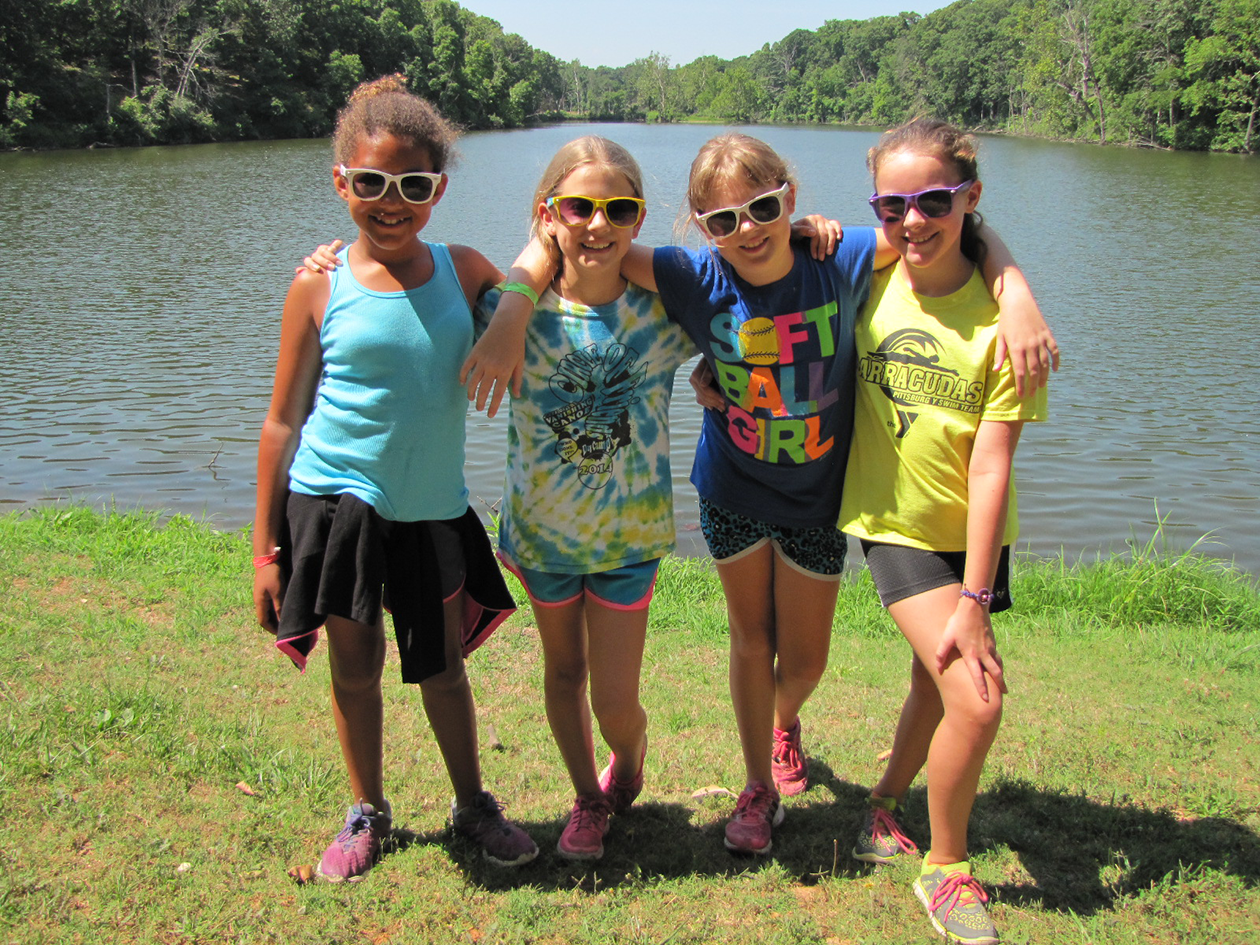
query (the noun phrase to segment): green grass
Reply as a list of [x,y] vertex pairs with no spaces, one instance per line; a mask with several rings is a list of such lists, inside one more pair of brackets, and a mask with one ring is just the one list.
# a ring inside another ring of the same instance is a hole
[[[814,787],[792,802],[770,859],[732,858],[720,844],[730,797],[692,797],[701,788],[739,788],[741,768],[726,688],[725,626],[720,588],[705,561],[670,560],[660,575],[645,666],[643,698],[651,716],[649,778],[641,806],[614,822],[604,860],[590,868],[563,863],[552,854],[571,796],[542,711],[540,651],[526,613],[516,617],[469,661],[483,727],[493,725],[503,750],[482,750],[486,782],[544,847],[537,863],[512,872],[491,868],[443,828],[449,789],[415,692],[386,671],[387,773],[399,831],[398,848],[360,885],[296,885],[286,871],[313,862],[339,824],[348,798],[327,704],[327,666],[322,646],[305,675],[298,674],[251,622],[249,544],[191,521],[67,508],[0,517],[0,581],[8,599],[0,619],[0,942],[655,943],[874,943],[935,941],[909,889],[914,863],[868,870],[847,857],[867,786],[877,779],[906,683],[908,649],[883,613],[865,574],[842,585],[829,673],[804,714]],[[996,621],[1012,691],[971,822],[972,864],[994,897],[994,915],[1006,943],[1254,943],[1260,938],[1260,594],[1245,576],[1193,553],[1174,554],[1135,540],[1130,554],[1085,565],[1020,563],[1014,589],[1018,609]],[[922,782],[911,791],[907,826],[915,838],[928,837]]]

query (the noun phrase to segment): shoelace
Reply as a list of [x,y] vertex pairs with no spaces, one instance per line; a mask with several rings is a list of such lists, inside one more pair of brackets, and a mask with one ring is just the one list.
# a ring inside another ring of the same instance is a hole
[[485,794],[467,808],[472,811],[464,828],[472,831],[480,835],[488,831],[497,831],[501,833],[507,833],[510,829],[502,812],[505,807],[492,796]]
[[872,838],[876,839],[882,835],[890,836],[895,840],[902,851],[911,854],[919,853],[917,846],[901,830],[890,812],[882,808],[873,808],[873,815]]
[[344,846],[353,842],[360,833],[372,830],[374,817],[361,812],[352,819],[348,821],[341,832],[337,835],[336,840]]
[[976,900],[982,905],[988,903],[989,897],[975,878],[967,873],[954,872],[941,882],[932,896],[929,909],[934,912],[943,905],[945,906],[944,917],[947,918],[956,906],[969,904]]
[[491,796],[483,795],[482,799],[480,804],[476,805],[481,810],[484,817],[495,820],[501,819],[504,806]]
[[798,746],[798,740],[790,735],[782,740],[776,739],[774,758],[782,764],[794,767],[800,767],[801,755]]
[[774,802],[774,798],[768,789],[758,788],[749,793],[743,794],[738,802],[733,819],[741,819],[751,815],[756,811],[767,809]]
[[577,819],[580,828],[593,827],[597,812],[608,816],[609,811],[607,802],[601,799],[587,799],[583,798],[578,800],[573,816]]

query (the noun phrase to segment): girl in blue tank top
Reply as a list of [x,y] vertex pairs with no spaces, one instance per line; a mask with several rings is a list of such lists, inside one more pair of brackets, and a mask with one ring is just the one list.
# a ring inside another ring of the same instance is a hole
[[481,785],[474,704],[463,660],[514,608],[483,528],[468,506],[463,474],[466,401],[457,374],[474,340],[471,305],[503,276],[483,255],[467,247],[425,243],[418,238],[443,194],[456,132],[428,103],[407,91],[401,75],[362,84],[339,115],[334,140],[333,183],[360,232],[342,255],[345,266],[329,275],[302,270],[294,279],[285,301],[273,395],[259,443],[254,596],[259,623],[277,634],[277,646],[303,668],[322,626],[329,640],[333,718],[349,777],[352,803],[344,827],[322,855],[317,873],[332,882],[357,878],[373,867],[392,828],[392,811],[383,789],[381,682],[385,651],[383,604],[389,603],[405,681],[420,684],[424,706],[453,784],[452,825],[500,866],[533,860],[538,848],[525,832],[505,819],[497,802]]

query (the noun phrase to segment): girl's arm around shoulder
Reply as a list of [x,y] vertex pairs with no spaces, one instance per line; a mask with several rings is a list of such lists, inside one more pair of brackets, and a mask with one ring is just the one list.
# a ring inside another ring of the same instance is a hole
[[470,309],[475,308],[477,302],[486,291],[503,280],[503,273],[480,252],[467,246],[451,244],[447,247]]
[[486,409],[488,417],[494,417],[510,385],[513,396],[519,396],[524,362],[524,347],[526,327],[534,306],[534,301],[550,284],[556,273],[556,263],[540,240],[534,239],[523,250],[508,273],[506,285],[515,289],[503,292],[488,325],[461,368],[459,381],[467,386],[468,399],[475,402],[477,410]]
[[1034,390],[1048,383],[1050,369],[1058,370],[1060,357],[1058,345],[1035,300],[1028,284],[1006,245],[986,223],[979,232],[987,250],[981,265],[981,273],[999,307],[999,334],[995,356],[995,367],[999,367],[1008,356],[1014,371],[1017,391],[1022,395],[1026,388]]
[[882,227],[874,227],[876,246],[873,266],[875,270],[883,269],[896,262],[900,259],[900,255],[888,240]]
[[[963,587],[972,592],[992,588],[1004,539],[1014,452],[1022,429],[1022,421],[980,421],[968,467],[967,551]],[[982,701],[989,701],[989,679],[1003,694],[1007,691],[1001,658],[997,651],[988,608],[971,598],[960,596],[954,613],[948,621],[936,654],[937,670],[942,671],[954,657],[954,650],[965,663]]]
[[621,262],[621,275],[629,281],[653,293],[658,292],[657,284],[654,269],[654,249],[633,242]]
[[[329,295],[329,278],[303,269],[294,278],[285,301],[282,315],[280,344],[270,404],[261,430],[258,453],[256,513],[253,534],[254,556],[270,555],[277,547],[286,503],[289,468],[298,444],[302,425],[310,411],[322,364],[319,334]],[[257,618],[261,626],[275,631],[283,592],[279,566],[273,563],[255,569],[254,596]]]

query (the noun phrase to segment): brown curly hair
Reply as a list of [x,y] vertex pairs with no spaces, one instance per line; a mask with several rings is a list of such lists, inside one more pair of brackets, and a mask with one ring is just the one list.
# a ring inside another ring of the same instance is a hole
[[406,140],[427,151],[435,172],[442,172],[454,158],[454,145],[459,135],[458,127],[446,120],[433,105],[410,91],[402,74],[396,73],[362,83],[354,89],[345,105],[338,114],[333,137],[333,153],[336,164],[350,161],[358,142],[384,133]]

